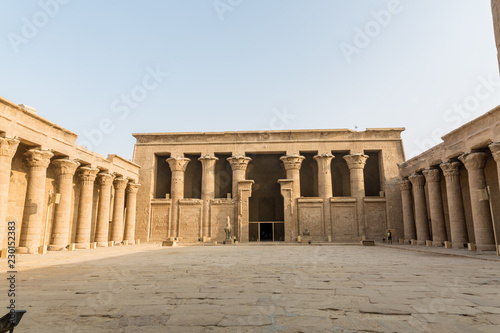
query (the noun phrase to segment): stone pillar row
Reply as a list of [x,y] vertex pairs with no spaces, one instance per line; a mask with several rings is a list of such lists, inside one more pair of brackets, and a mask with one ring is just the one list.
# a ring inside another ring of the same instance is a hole
[[[73,180],[76,173],[81,183],[76,225],[75,242],[77,248],[89,248],[91,239],[92,214],[95,180],[99,179],[99,199],[95,235],[95,240],[101,246],[107,246],[109,237],[111,194],[111,186],[115,180],[115,193],[111,239],[119,242],[125,239],[133,244],[134,240],[136,201],[136,194],[140,184],[130,183],[124,178],[114,179],[114,175],[103,172],[99,173],[99,169],[84,166],[79,168],[79,162],[66,158],[51,160],[54,154],[49,150],[35,148],[25,152],[27,172],[27,187],[22,222],[18,228],[19,243],[16,249],[17,253],[38,253],[38,247],[44,242],[49,245],[49,250],[64,250],[71,241],[70,229],[71,211],[73,204]],[[8,218],[8,197],[12,160],[17,150],[20,141],[15,138],[0,138],[0,249],[5,249],[7,245],[6,230],[6,222]],[[47,168],[52,164],[55,169],[56,177],[56,193],[47,201],[45,195]],[[53,211],[53,221],[51,230],[44,230],[49,227],[46,223],[49,219],[45,220],[43,214],[48,214]],[[124,224],[123,218],[125,207],[125,188],[127,188],[127,218]],[[42,230],[50,231],[49,239],[45,240]],[[47,210],[47,204],[52,205],[52,210]]]
[[358,236],[366,236],[366,229],[364,215],[364,203],[363,198],[365,197],[364,176],[364,169],[368,156],[363,154],[353,154],[349,155],[345,155],[344,158],[346,160],[348,167],[350,171],[350,179],[351,197],[356,197],[356,210],[357,214]]
[[[450,223],[449,228],[450,239],[453,247],[460,248],[469,241],[460,178],[460,170],[462,165],[467,169],[474,233],[477,250],[495,250],[492,218],[489,203],[485,196],[486,180],[484,169],[488,155],[482,151],[463,154],[457,158],[463,163],[455,161],[449,161],[439,164],[440,169],[434,168],[423,170],[422,174],[414,174],[400,182],[402,198],[405,235],[405,240],[417,239],[417,243],[421,244],[430,239],[429,225],[425,189],[424,185],[427,181],[430,222],[432,229],[432,240],[439,244],[447,240],[447,236],[444,215],[444,207],[441,190],[441,170],[445,180],[447,205]],[[488,146],[497,165],[498,174],[500,180],[500,143],[493,143]],[[413,186],[413,202],[411,189]]]

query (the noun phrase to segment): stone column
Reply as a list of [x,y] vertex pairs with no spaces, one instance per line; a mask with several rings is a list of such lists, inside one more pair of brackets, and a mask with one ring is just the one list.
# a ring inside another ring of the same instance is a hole
[[209,227],[210,211],[210,200],[215,199],[215,165],[218,158],[210,155],[206,155],[199,158],[202,164],[202,189],[201,198],[203,203],[202,226],[202,237],[210,237]]
[[[323,235],[326,239],[330,234],[333,237],[331,230],[330,205],[330,199],[333,195],[332,189],[331,168],[331,161],[334,157],[332,154],[327,153],[314,156],[318,166],[318,193],[319,197],[323,198],[323,216],[324,218],[322,222],[323,224]],[[304,230],[298,230],[299,235]]]
[[12,159],[16,152],[20,141],[15,138],[0,138],[0,249],[4,248],[4,237],[6,241],[8,239],[3,235],[5,235],[8,204],[8,199]]
[[492,153],[493,157],[496,162],[498,175],[499,185],[500,187],[500,142],[497,142],[490,144],[489,147]]
[[408,178],[412,185],[415,205],[415,219],[417,235],[417,244],[422,245],[430,238],[428,220],[427,210],[426,206],[425,191],[424,185],[425,183],[425,179],[423,175],[414,174],[408,177]]
[[[241,232],[240,228],[242,224],[241,219],[241,214],[239,214],[240,209],[243,204],[242,201],[244,199],[239,196],[240,191],[238,187],[239,183],[246,180],[246,170],[251,158],[244,156],[233,156],[227,159],[230,163],[233,172],[232,181],[232,194],[236,205],[235,212],[232,223],[233,223],[234,236],[235,234],[241,242],[245,240],[239,238],[240,234],[246,239],[248,239],[248,230],[246,234]],[[250,187],[251,190],[251,184]]]
[[113,183],[115,191],[113,210],[112,223],[112,227],[111,240],[115,242],[115,244],[121,243],[123,241],[124,233],[124,215],[125,195],[125,191],[127,187],[128,179],[123,177],[121,178],[116,178]]
[[184,174],[190,159],[182,157],[172,157],[167,159],[172,173],[171,188],[171,208],[170,227],[174,230],[171,230],[170,235],[176,235],[172,237],[179,237],[179,223],[178,219],[179,215],[179,200],[184,198]]
[[427,169],[422,172],[425,177],[428,185],[429,201],[429,205],[430,215],[432,230],[432,235],[433,245],[437,246],[441,245],[441,242],[447,241],[447,236],[445,223],[444,212],[442,197],[440,179],[441,181],[441,177],[439,169]]
[[65,249],[70,242],[69,233],[71,214],[73,179],[75,172],[80,163],[69,159],[59,159],[52,162],[56,168],[57,180],[57,191],[56,193],[60,195],[60,200],[58,204],[56,204],[54,221],[51,235],[49,251],[60,251]]
[[344,158],[346,160],[348,167],[350,171],[350,181],[351,197],[355,197],[356,199],[357,220],[358,224],[358,236],[366,236],[366,228],[364,218],[364,199],[365,195],[364,176],[364,169],[368,156],[363,154],[353,154],[349,155],[345,155]]
[[281,179],[277,181],[280,185],[280,190],[284,200],[284,218],[285,238],[285,242],[291,242],[297,239],[297,230],[298,228],[296,224],[293,220],[294,215],[293,213],[296,209],[297,203],[293,196],[294,186],[294,181],[291,179]]
[[234,234],[240,242],[249,242],[249,199],[251,196],[252,190],[253,180],[241,180],[238,185],[238,198],[237,207],[236,222],[233,224],[237,227]]
[[486,181],[484,173],[484,169],[486,162],[487,155],[484,153],[477,152],[461,155],[459,158],[464,164],[468,172],[469,187],[470,193],[473,223],[477,250],[495,250],[495,244],[493,230],[492,219],[488,200],[481,200],[480,192],[486,188]]
[[100,169],[87,167],[81,167],[78,174],[81,181],[80,197],[79,201],[76,233],[75,238],[76,248],[85,249],[90,247],[91,233],[93,200],[94,188],[94,182]]
[[417,240],[416,233],[416,229],[413,208],[413,204],[411,190],[411,184],[409,180],[404,179],[399,182],[402,198],[403,217],[404,227],[404,238],[407,242],[413,239]]
[[107,173],[99,173],[98,178],[100,187],[98,213],[97,217],[95,241],[99,247],[108,247],[109,231],[109,224],[111,193],[111,187],[113,183],[115,176],[111,174]]
[[460,162],[447,162],[440,165],[441,168],[445,177],[446,188],[447,194],[448,210],[450,222],[450,232],[452,244],[452,247],[457,248],[463,248],[463,244],[468,242],[468,237],[465,214],[460,181]]
[[[292,155],[288,155],[280,158],[283,162],[286,172],[286,176],[288,180],[293,180],[290,194],[288,193],[288,189],[284,191],[283,184],[285,184],[282,180],[281,184],[281,192],[284,198],[285,202],[285,241],[290,242],[294,240],[298,235],[298,219],[297,200],[300,196],[300,171],[301,165],[305,157],[297,154]],[[286,201],[289,194],[291,202],[289,211],[286,207]],[[287,217],[287,213],[292,215]]]
[[27,177],[27,186],[24,210],[23,215],[19,247],[16,251],[18,253],[37,253],[40,243],[40,239],[43,222],[43,217],[45,190],[46,174],[47,169],[50,163],[50,158],[53,157],[53,153],[47,150],[31,149],[25,153],[28,168]]
[[137,193],[141,185],[137,183],[129,183],[126,190],[127,194],[126,214],[125,231],[124,240],[128,240],[128,244],[135,244],[135,233],[136,211]]

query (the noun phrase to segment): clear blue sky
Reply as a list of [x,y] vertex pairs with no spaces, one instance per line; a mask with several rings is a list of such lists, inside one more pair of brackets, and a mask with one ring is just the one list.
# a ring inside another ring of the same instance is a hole
[[135,1],[55,0],[29,1],[0,0],[0,95],[18,104],[23,103],[37,108],[39,114],[79,134],[78,142],[101,154],[115,153],[131,159],[135,140],[130,134],[144,132],[215,131],[234,130],[293,129],[406,127],[403,137],[408,158],[438,142],[441,135],[486,112],[500,103],[500,84],[489,0],[401,0],[399,7],[396,0],[195,0]]

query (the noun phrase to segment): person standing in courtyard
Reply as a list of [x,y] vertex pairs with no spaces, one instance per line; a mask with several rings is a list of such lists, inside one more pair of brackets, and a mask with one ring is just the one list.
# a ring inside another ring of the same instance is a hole
[[392,235],[391,230],[388,230],[387,233],[388,244],[392,244]]

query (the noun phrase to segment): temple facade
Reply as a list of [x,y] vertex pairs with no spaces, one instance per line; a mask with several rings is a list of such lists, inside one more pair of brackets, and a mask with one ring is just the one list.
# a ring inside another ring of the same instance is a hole
[[402,128],[368,129],[364,133],[346,129],[334,130],[309,130],[202,133],[159,133],[133,134],[137,141],[134,152],[134,163],[141,165],[139,181],[142,185],[138,192],[136,233],[138,238],[150,241],[173,240],[192,242],[226,239],[224,229],[229,218],[232,229],[232,237],[241,242],[264,241],[295,242],[308,231],[313,242],[354,242],[365,238],[383,240],[387,229],[392,229],[395,235],[403,233],[401,202],[397,164],[405,160],[401,136]]
[[404,239],[408,242],[438,246],[445,245],[458,248],[467,247],[469,242],[478,250],[495,250],[496,239],[495,232],[500,230],[500,190],[499,186],[500,170],[500,106],[444,136],[441,144],[399,165],[401,178],[400,186],[402,198],[404,225]]
[[[0,243],[2,247],[2,257],[7,254],[7,246],[15,239],[16,253],[42,253],[46,250],[62,250],[70,247],[87,248],[91,246],[108,246],[110,241],[117,244],[125,242],[132,244],[135,240],[135,212],[139,166],[116,155],[110,155],[106,158],[75,144],[76,134],[39,116],[34,109],[21,105],[17,105],[0,97]],[[15,231],[8,227],[10,221],[15,222]]]

